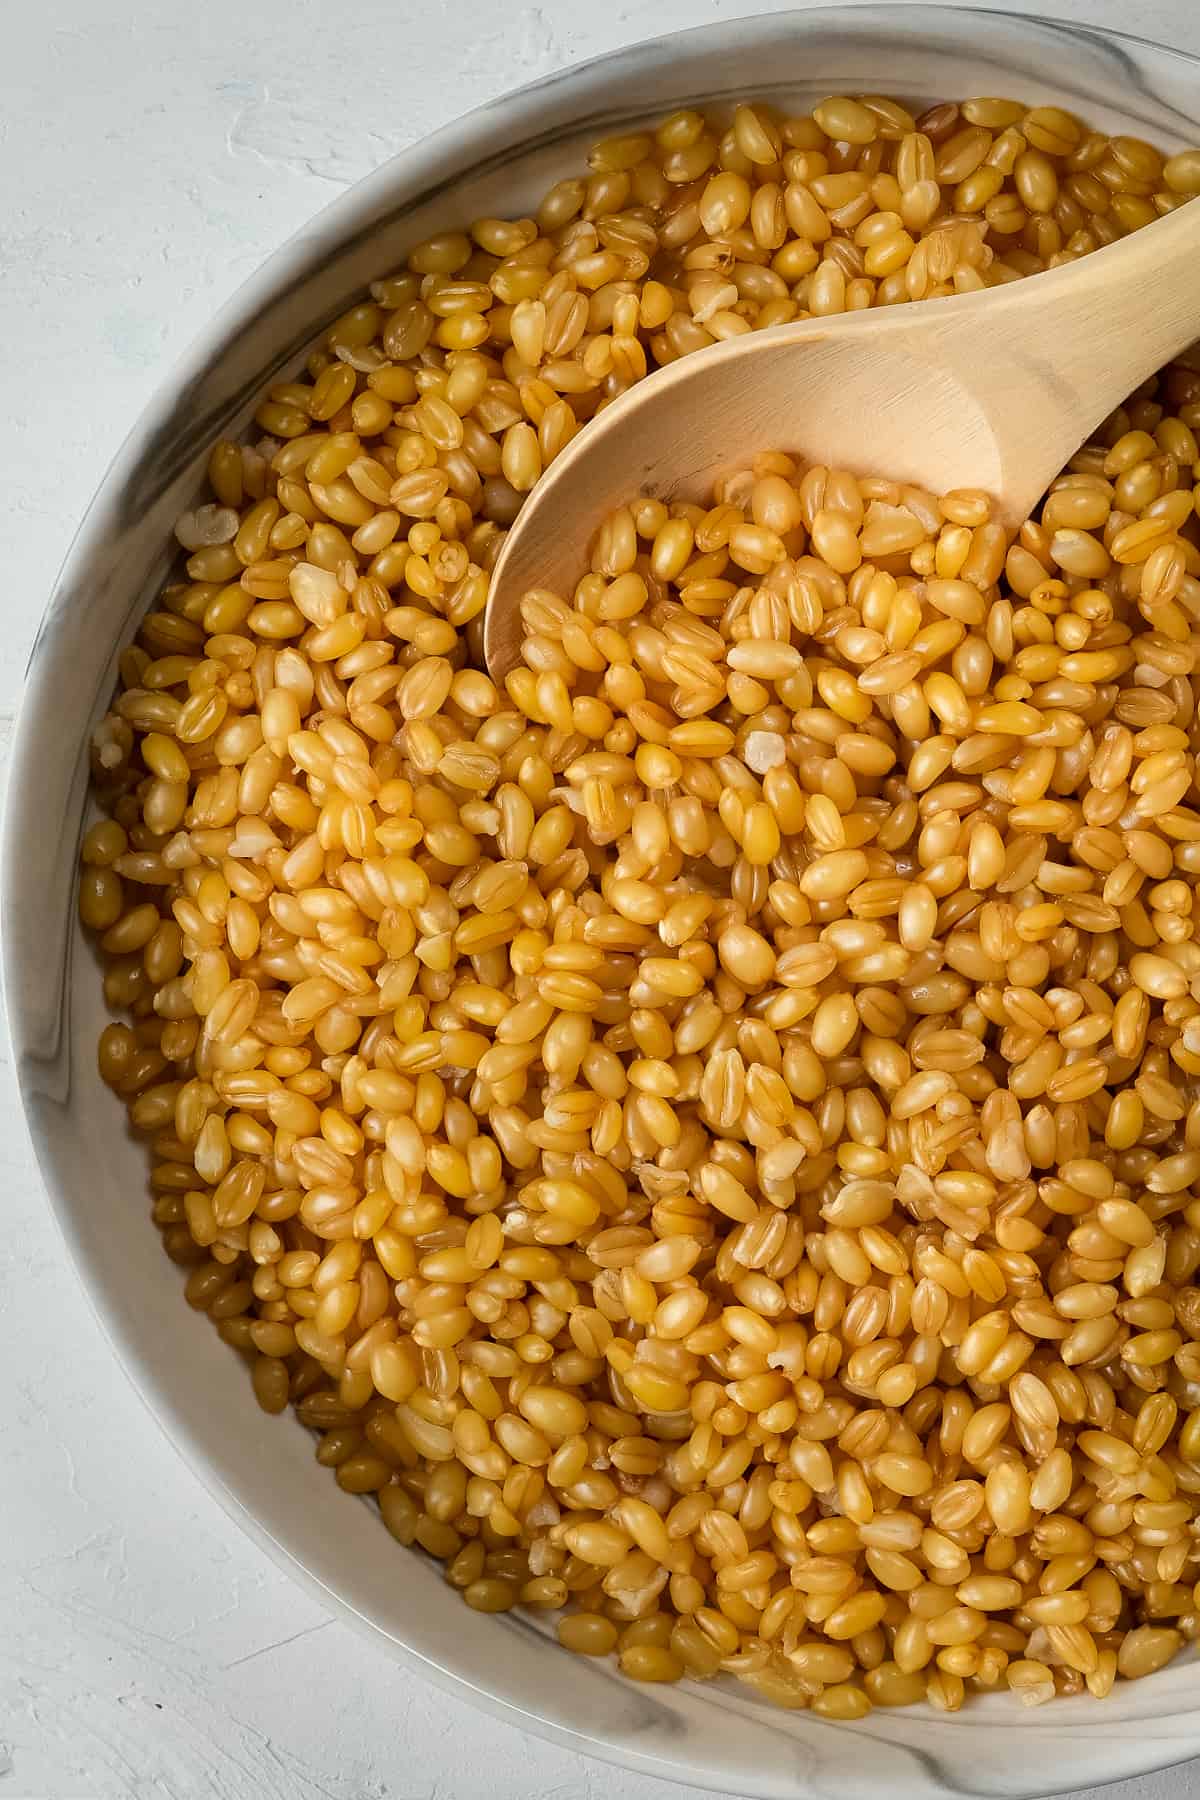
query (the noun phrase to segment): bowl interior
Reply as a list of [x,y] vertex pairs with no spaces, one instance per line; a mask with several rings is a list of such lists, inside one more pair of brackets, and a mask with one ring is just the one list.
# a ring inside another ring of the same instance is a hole
[[109,1335],[162,1425],[242,1525],[335,1606],[429,1673],[536,1731],[656,1774],[778,1799],[813,1793],[1026,1795],[1134,1774],[1200,1752],[1193,1668],[1178,1664],[1104,1701],[1064,1701],[1030,1714],[1003,1698],[975,1702],[959,1716],[879,1712],[853,1727],[771,1709],[740,1686],[639,1689],[607,1668],[564,1655],[534,1624],[518,1617],[482,1618],[466,1611],[431,1562],[393,1546],[368,1505],[351,1505],[313,1460],[311,1440],[290,1421],[262,1421],[242,1368],[203,1319],[189,1313],[147,1218],[144,1151],[124,1134],[122,1110],[99,1082],[93,1046],[105,1021],[96,966],[78,930],[74,902],[76,852],[86,808],[86,742],[113,689],[116,657],[166,572],[173,520],[197,495],[210,442],[245,427],[265,381],[298,360],[317,332],[420,238],[477,216],[527,211],[557,178],[577,171],[593,138],[685,105],[758,94],[794,106],[833,91],[877,91],[916,101],[991,92],[1065,105],[1104,129],[1124,129],[1175,150],[1200,140],[1200,63],[1171,51],[1061,23],[953,9],[863,6],[716,24],[575,68],[485,108],[394,161],[337,202],[264,266],[216,320],[130,436],[81,529],[53,595],[31,663],[9,791],[3,882],[5,985],[18,1072],[37,1154],[63,1230]]

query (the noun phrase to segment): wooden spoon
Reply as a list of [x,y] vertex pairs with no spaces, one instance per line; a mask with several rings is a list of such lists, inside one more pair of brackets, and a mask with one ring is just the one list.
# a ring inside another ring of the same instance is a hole
[[484,627],[484,653],[493,678],[501,679],[520,659],[520,600],[534,586],[569,596],[582,571],[591,534],[613,508],[638,495],[705,502],[718,473],[747,464],[760,450],[780,450],[829,466],[882,475],[936,492],[975,487],[992,495],[1000,521],[1015,529],[1086,437],[1135,387],[1200,335],[1200,203],[1183,205],[1143,230],[1067,265],[1002,286],[929,303],[876,308],[747,333],[681,359],[640,382],[599,414],[566,448],[531,492],[508,536],[494,570]]

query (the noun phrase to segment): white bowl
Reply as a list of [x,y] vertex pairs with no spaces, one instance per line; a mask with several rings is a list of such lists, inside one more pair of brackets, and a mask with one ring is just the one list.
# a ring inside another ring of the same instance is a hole
[[97,969],[75,923],[76,855],[86,807],[87,740],[114,687],[116,657],[166,572],[173,520],[197,495],[210,442],[246,424],[257,393],[413,242],[476,216],[524,212],[560,175],[577,170],[589,140],[689,103],[754,94],[811,101],[829,91],[885,91],[918,101],[986,92],[1064,104],[1104,128],[1129,130],[1176,149],[1200,140],[1200,62],[1165,48],[1064,23],[957,9],[865,6],[719,23],[623,51],[545,80],[484,108],[395,159],[336,202],[271,259],[220,314],[133,430],[82,525],[54,592],[31,660],[9,791],[2,892],[5,990],[20,1085],[45,1183],[76,1264],[120,1358],[165,1430],[235,1519],[329,1606],[368,1629],[383,1649],[430,1678],[539,1733],[641,1771],[775,1800],[812,1796],[1039,1795],[1156,1769],[1200,1752],[1194,1660],[1117,1689],[1107,1701],[1066,1700],[1026,1713],[1006,1695],[972,1701],[960,1715],[879,1711],[853,1726],[772,1709],[735,1684],[646,1689],[563,1651],[529,1620],[471,1614],[431,1561],[392,1544],[372,1507],[351,1503],[313,1460],[311,1438],[290,1419],[269,1422],[256,1410],[242,1365],[186,1305],[147,1216],[145,1152],[125,1135],[122,1110],[97,1077],[95,1043],[105,1021]]

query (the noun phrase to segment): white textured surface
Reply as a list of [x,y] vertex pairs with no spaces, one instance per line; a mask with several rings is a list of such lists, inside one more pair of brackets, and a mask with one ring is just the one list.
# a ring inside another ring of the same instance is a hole
[[[130,0],[58,0],[8,17],[0,87],[0,343],[4,345],[6,555],[0,656],[0,765],[6,754],[26,656],[67,539],[126,428],[197,329],[249,271],[341,187],[448,117],[533,76],[658,31],[753,9],[711,0],[632,0],[603,11],[582,0],[531,7],[477,0],[450,25],[434,24],[434,8],[396,0],[221,0],[140,8]],[[159,1436],[112,1359],[67,1263],[27,1151],[7,1063],[0,1073],[0,1186],[7,1216],[0,1244],[0,1361],[7,1374],[0,1490],[0,1800],[581,1800],[690,1800],[684,1789],[622,1775],[488,1721],[402,1672],[309,1600],[236,1531]],[[1148,0],[1135,13],[1117,0],[1057,0],[1053,10],[1082,22],[1121,25],[1200,52],[1200,17],[1193,0]],[[1197,1765],[1104,1790],[1114,1800],[1181,1800],[1196,1789]]]

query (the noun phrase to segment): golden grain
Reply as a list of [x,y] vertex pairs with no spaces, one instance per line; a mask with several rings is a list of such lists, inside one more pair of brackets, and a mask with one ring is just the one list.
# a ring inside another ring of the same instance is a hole
[[1199,374],[1185,361],[1119,408],[1010,545],[982,492],[929,493],[766,451],[697,506],[636,496],[601,527],[573,592],[526,595],[524,661],[499,688],[478,666],[489,572],[524,497],[581,425],[650,369],[751,327],[990,286],[1079,255],[1200,191],[1200,156],[1090,135],[1065,111],[985,98],[912,115],[881,97],[831,96],[802,119],[743,104],[726,129],[690,112],[593,148],[589,178],[559,182],[531,219],[489,218],[430,239],[330,328],[300,374],[262,397],[256,445],[213,448],[208,499],[178,521],[183,563],[121,661],[121,691],[93,739],[93,777],[106,816],[85,834],[78,908],[102,955],[110,1006],[98,1066],[151,1151],[153,1211],[188,1298],[246,1356],[262,1409],[294,1407],[344,1491],[375,1496],[389,1533],[434,1555],[474,1611],[561,1607],[559,1641],[651,1683],[729,1672],[775,1702],[843,1720],[922,1698],[955,1712],[971,1690],[1007,1686],[1025,1705],[1153,1672],[1195,1631],[1200,1133],[1195,771]]

